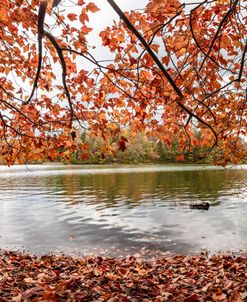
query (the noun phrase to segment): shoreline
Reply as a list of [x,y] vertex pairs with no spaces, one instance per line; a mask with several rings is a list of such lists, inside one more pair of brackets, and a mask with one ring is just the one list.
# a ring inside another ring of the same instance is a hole
[[125,301],[156,301],[182,301],[186,302],[207,301],[219,301],[242,302],[247,301],[247,250],[240,255],[219,253],[210,255],[204,253],[189,256],[181,255],[168,255],[161,258],[147,260],[130,256],[119,259],[107,257],[90,257],[55,255],[49,255],[37,256],[25,253],[0,250],[0,301],[60,301],[108,301],[112,302]]

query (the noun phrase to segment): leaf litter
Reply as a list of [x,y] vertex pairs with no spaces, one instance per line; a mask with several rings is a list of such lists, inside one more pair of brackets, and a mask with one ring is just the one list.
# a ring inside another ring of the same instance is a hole
[[91,301],[127,302],[168,301],[198,302],[202,301],[225,302],[242,302],[247,301],[247,259],[246,255],[219,254],[211,255],[204,253],[195,256],[171,255],[160,258],[144,259],[132,256],[120,258],[100,257],[74,257],[62,255],[50,255],[38,256],[9,251],[0,251],[0,302],[11,301],[15,302],[44,301],[64,302]]

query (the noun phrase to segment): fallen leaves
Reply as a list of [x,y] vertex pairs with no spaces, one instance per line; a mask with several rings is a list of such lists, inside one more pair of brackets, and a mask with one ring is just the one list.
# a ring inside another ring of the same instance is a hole
[[132,256],[120,259],[96,257],[77,258],[71,257],[50,255],[38,257],[14,252],[0,252],[0,301],[12,301],[16,302],[29,301],[121,301],[156,301],[181,301],[185,302],[214,301],[242,302],[247,301],[247,267],[246,256],[215,255],[210,257],[203,255],[190,257],[182,256],[167,257],[160,259],[142,260]]

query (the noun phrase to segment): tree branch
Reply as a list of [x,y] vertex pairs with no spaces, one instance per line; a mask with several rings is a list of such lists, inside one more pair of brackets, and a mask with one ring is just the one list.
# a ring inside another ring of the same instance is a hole
[[246,42],[244,50],[242,56],[240,67],[239,75],[237,81],[240,82],[241,80],[242,75],[245,61],[245,57],[247,52],[247,39]]
[[139,40],[152,58],[160,69],[177,94],[182,99],[183,95],[181,91],[169,74],[164,67],[156,55],[142,36],[136,29],[130,21],[119,7],[115,2],[114,0],[107,0],[108,2],[114,10],[124,22],[131,32],[135,34],[135,35]]
[[70,110],[71,115],[70,126],[72,126],[72,125],[74,114],[73,106],[69,90],[67,86],[66,79],[67,73],[66,68],[67,70],[66,65],[63,54],[63,50],[62,49],[59,45],[56,40],[49,32],[45,31],[44,32],[45,36],[47,37],[55,48],[59,57],[62,68],[62,78],[63,84],[67,99],[68,99]]
[[44,22],[47,6],[48,5],[47,0],[42,0],[40,3],[38,17],[38,65],[36,73],[35,80],[33,86],[32,91],[27,101],[23,101],[23,105],[27,105],[32,99],[35,91],[38,86],[38,82],[42,65],[42,41],[44,34]]
[[187,113],[192,117],[193,117],[199,121],[200,123],[204,125],[211,130],[215,138],[215,142],[214,145],[217,145],[218,137],[217,139],[217,134],[211,125],[206,122],[203,120],[184,105],[181,101],[182,101],[184,97],[182,92],[171,77],[162,64],[159,59],[150,47],[150,46],[145,40],[143,37],[137,30],[124,13],[120,8],[115,2],[114,0],[107,0],[107,1],[114,10],[123,21],[130,31],[135,34],[135,35],[139,40],[150,55],[165,77],[171,85],[178,96],[176,100],[177,103],[179,107],[180,107]]
[[206,59],[209,55],[212,50],[213,47],[218,37],[220,32],[230,16],[236,7],[237,4],[239,0],[236,0],[233,4],[231,8],[230,8],[222,19],[213,38],[208,49],[207,53],[206,53],[204,58],[199,69],[199,71],[201,70],[206,60]]

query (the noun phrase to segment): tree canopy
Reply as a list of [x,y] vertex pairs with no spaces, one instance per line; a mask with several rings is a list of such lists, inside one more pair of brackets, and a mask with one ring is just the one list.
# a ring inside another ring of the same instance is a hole
[[96,59],[88,39],[98,12],[97,1],[76,0],[71,7],[64,7],[70,0],[2,0],[0,7],[0,157],[8,164],[32,160],[47,159],[53,160],[59,157],[69,158],[70,154],[80,149],[83,157],[87,157],[87,144],[78,139],[75,128],[89,129],[91,133],[103,137],[105,142],[104,152],[114,152],[113,143],[118,142],[119,147],[124,149],[125,139],[120,132],[127,127],[132,133],[145,132],[154,139],[164,142],[169,146],[176,136],[181,149],[189,149],[195,146],[217,147],[219,154],[217,163],[238,162],[247,156],[245,142],[247,127],[247,0],[206,0],[197,2],[173,0],[149,0],[148,4],[140,10],[123,12],[115,0],[105,0],[105,5],[109,5],[109,14],[116,12],[120,19],[110,27],[102,28],[100,35],[102,45],[112,54],[108,61]]

